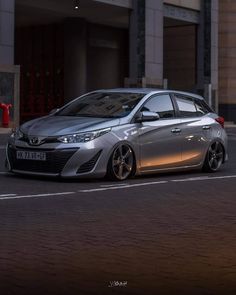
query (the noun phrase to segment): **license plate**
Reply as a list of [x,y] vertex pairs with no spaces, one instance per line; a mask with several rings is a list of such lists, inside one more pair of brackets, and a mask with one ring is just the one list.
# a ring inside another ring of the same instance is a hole
[[16,158],[20,160],[24,159],[25,160],[29,160],[42,161],[46,161],[46,153],[42,152],[25,151],[17,151]]

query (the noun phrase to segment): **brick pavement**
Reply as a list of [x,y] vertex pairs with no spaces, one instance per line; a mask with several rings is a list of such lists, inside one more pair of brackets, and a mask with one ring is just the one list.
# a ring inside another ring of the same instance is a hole
[[[235,188],[227,181],[223,193],[219,193],[223,187],[218,182],[209,187],[208,183],[199,184],[174,184],[173,187],[162,186],[156,191],[154,187],[133,190],[125,194],[105,192],[93,194],[85,197],[80,196],[58,199],[9,201],[1,203],[0,212],[0,282],[2,294],[47,295],[98,294],[180,295],[236,295],[236,257],[235,216],[236,200],[234,196]],[[108,288],[109,281],[128,281],[127,288]]]
[[[2,201],[0,205],[0,295],[103,295],[108,294],[155,295],[236,295],[236,216],[235,179],[211,182],[179,183],[168,185],[138,188],[124,193],[117,191],[96,193],[88,195],[78,194],[72,197],[60,198],[31,199]],[[52,186],[65,190],[70,190],[72,185],[79,189],[80,183],[57,183],[19,178],[5,178],[1,176],[0,181],[12,185],[19,190],[24,189],[30,193],[37,186],[45,188]],[[128,281],[127,287],[108,288],[109,281]],[[226,171],[235,172],[235,168],[231,168]],[[230,153],[235,152],[233,146]],[[235,134],[233,129],[230,133]]]

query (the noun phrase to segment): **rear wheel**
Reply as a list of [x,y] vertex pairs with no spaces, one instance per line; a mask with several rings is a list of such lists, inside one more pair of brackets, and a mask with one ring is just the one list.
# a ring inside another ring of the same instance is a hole
[[122,144],[117,147],[116,147],[111,156],[109,161],[107,175],[110,179],[119,180],[124,180],[128,178],[133,175],[135,161],[134,154],[132,150],[129,145],[125,144]]
[[223,162],[224,154],[224,152],[222,144],[220,142],[216,141],[217,142],[213,142],[210,146],[207,153],[204,164],[203,169],[208,172],[216,172],[221,166]]

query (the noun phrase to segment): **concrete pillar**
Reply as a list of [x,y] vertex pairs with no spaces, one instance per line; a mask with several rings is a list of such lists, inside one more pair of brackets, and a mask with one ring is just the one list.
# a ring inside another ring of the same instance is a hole
[[162,86],[163,82],[163,0],[146,0],[145,23],[145,76],[148,84],[155,86]]
[[126,79],[125,84],[127,86],[150,87],[160,87],[163,83],[163,0],[133,0],[133,9],[130,18],[130,65],[129,78]]
[[197,65],[197,84],[196,86],[197,90],[203,94],[205,80],[204,82],[204,54],[205,50],[204,45],[204,28],[205,30],[204,21],[205,21],[204,14],[204,5],[203,1],[205,0],[202,0],[201,3],[201,8],[199,18],[199,23],[197,26],[197,62],[196,67]]
[[79,95],[84,94],[87,90],[87,30],[86,21],[82,19],[78,18],[69,18],[65,20],[64,29],[64,85],[65,101],[69,101],[74,98],[78,97]]
[[200,22],[198,26],[197,47],[197,89],[200,93],[204,95],[209,104],[218,112],[218,0],[201,0]]
[[133,0],[132,3],[133,4],[131,13],[130,17],[129,36],[129,79],[127,79],[128,83],[132,86],[132,84],[140,86],[142,85],[138,85],[142,79],[145,75],[145,1],[141,0]]
[[218,14],[219,16],[218,0],[212,0],[211,7],[211,78],[212,92],[213,106],[217,113],[218,111]]
[[0,64],[5,65],[13,65],[14,63],[14,24],[15,14],[14,16],[15,8],[15,0],[0,0]]

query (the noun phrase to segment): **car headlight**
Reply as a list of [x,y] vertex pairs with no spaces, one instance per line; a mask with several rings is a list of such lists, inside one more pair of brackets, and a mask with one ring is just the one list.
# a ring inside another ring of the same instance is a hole
[[24,135],[19,128],[16,128],[12,130],[12,132],[11,137],[15,139],[19,139],[23,138]]
[[103,129],[89,132],[79,133],[72,134],[59,137],[59,138],[57,139],[63,143],[81,143],[88,142],[97,138],[111,131],[111,128],[105,128],[107,129]]

